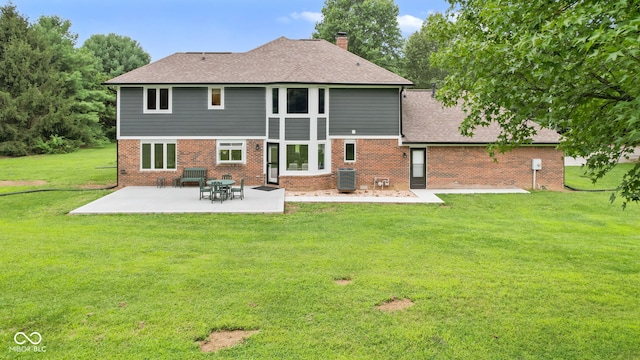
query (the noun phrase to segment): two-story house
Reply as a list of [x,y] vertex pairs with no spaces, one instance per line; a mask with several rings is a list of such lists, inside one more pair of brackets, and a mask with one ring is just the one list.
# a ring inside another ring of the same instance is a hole
[[[185,167],[206,167],[210,177],[229,174],[238,179],[244,177],[247,185],[273,184],[292,190],[328,189],[336,187],[336,171],[341,168],[356,169],[358,187],[373,187],[375,178],[387,179],[390,188],[426,187],[428,182],[427,142],[406,141],[403,131],[403,105],[407,98],[405,88],[413,86],[410,81],[349,52],[347,37],[339,36],[337,46],[323,40],[292,40],[282,37],[250,51],[242,53],[177,53],[105,82],[118,89],[117,123],[119,186],[140,185],[153,185],[157,177],[178,178]],[[417,126],[415,121],[430,121],[428,116],[413,116],[412,125]],[[425,170],[415,170],[421,165]]]

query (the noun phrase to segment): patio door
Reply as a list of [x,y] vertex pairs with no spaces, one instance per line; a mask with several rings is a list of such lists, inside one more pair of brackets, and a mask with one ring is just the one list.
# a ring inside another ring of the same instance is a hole
[[423,148],[419,149],[411,149],[411,158],[410,181],[410,188],[415,189],[426,189],[426,149]]
[[278,184],[279,172],[279,143],[267,143],[267,184]]

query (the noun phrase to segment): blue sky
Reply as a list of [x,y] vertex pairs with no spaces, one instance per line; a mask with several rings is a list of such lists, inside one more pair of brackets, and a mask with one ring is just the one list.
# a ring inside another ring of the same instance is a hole
[[[245,52],[277,38],[283,36],[293,39],[310,38],[319,17],[325,0],[99,0],[12,0],[18,11],[34,23],[41,15],[57,15],[72,22],[72,31],[79,35],[78,46],[92,35],[114,33],[127,36],[137,40],[154,61],[174,53],[190,51]],[[447,11],[448,3],[444,0],[395,0],[400,10],[399,22],[404,36],[408,36],[419,28],[422,22],[430,13]],[[0,0],[3,6],[9,1]]]

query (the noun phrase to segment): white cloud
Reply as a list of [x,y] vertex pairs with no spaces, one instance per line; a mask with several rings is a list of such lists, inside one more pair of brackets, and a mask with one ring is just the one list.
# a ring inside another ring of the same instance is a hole
[[315,24],[316,23],[322,21],[323,17],[322,13],[318,12],[314,12],[304,11],[300,13],[294,12],[290,14],[290,18],[296,20],[302,20],[310,22]]
[[423,20],[418,18],[411,15],[403,15],[398,17],[398,21],[400,29],[404,34],[411,34],[419,30],[423,24]]

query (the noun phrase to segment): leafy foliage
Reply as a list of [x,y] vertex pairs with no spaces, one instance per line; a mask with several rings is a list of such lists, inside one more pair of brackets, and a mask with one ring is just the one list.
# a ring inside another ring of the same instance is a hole
[[347,32],[349,39],[349,51],[389,70],[397,72],[401,69],[401,52],[403,41],[397,18],[400,10],[393,0],[326,0],[322,12],[324,16],[323,20],[317,23],[312,37],[334,42],[337,32]]
[[33,26],[18,13],[12,4],[0,8],[0,121],[0,154],[18,156],[42,152],[52,147],[42,146],[48,142],[64,142],[64,146],[55,146],[55,153],[61,150],[70,151],[81,146],[94,144],[102,141],[102,130],[98,122],[98,114],[104,107],[102,102],[104,90],[100,88],[95,58],[88,52],[74,48],[77,35],[70,32],[70,22],[56,17],[41,17]]
[[[559,130],[563,135],[561,146],[567,155],[586,157],[590,175],[595,181],[608,172],[620,158],[628,155],[640,142],[640,81],[638,70],[640,66],[640,8],[635,0],[602,1],[594,0],[562,0],[551,2],[484,0],[451,0],[450,15],[456,14],[456,21],[441,22],[427,26],[427,31],[433,35],[440,47],[432,58],[434,65],[443,68],[449,74],[437,97],[450,107],[461,100],[468,116],[461,127],[462,134],[470,135],[476,127],[495,122],[503,129],[496,146],[501,151],[528,142],[535,131],[526,121],[532,119],[543,127]],[[621,183],[618,192],[625,202],[640,200],[640,163],[627,173]]]
[[144,51],[140,44],[136,41],[127,36],[123,36],[112,33],[105,35],[99,34],[93,35],[86,40],[81,47],[90,51],[100,60],[98,68],[103,73],[112,78],[133,70],[149,63],[151,59],[150,55]]
[[438,50],[438,43],[431,35],[428,30],[429,25],[434,26],[439,26],[436,24],[446,21],[443,14],[437,13],[429,16],[423,24],[421,29],[410,36],[405,46],[404,55],[404,75],[413,82],[417,88],[430,88],[433,83],[438,83],[445,79],[446,73],[442,70],[432,65],[430,56]]
[[[145,52],[139,43],[129,37],[111,33],[107,35],[97,34],[93,35],[86,40],[82,46],[83,50],[90,51],[98,60],[97,68],[105,75],[103,80],[107,80],[145,65],[150,62],[152,56]],[[116,99],[115,90],[105,89],[104,97],[105,111],[100,113],[100,121],[106,132],[106,136],[112,140],[116,139]]]

